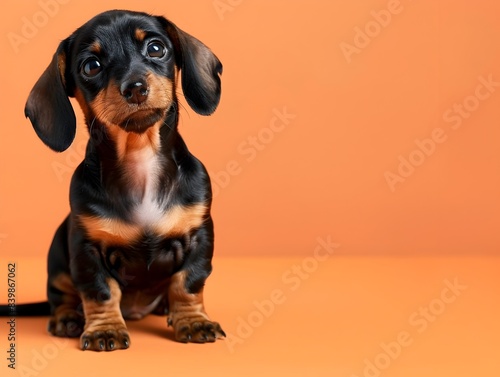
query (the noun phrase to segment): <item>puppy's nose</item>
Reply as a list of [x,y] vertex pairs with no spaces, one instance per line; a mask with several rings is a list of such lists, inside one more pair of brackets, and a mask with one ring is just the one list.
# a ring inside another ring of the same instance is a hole
[[129,103],[139,104],[145,101],[147,98],[149,91],[148,87],[145,81],[141,80],[132,80],[123,83],[120,89],[122,95],[127,101]]

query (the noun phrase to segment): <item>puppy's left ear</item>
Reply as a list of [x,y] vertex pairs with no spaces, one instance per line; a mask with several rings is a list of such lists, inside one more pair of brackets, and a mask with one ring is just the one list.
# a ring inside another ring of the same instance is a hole
[[37,134],[42,141],[54,151],[61,152],[67,149],[71,144],[75,136],[76,130],[76,117],[68,96],[72,95],[70,87],[66,79],[67,51],[68,40],[64,40],[59,46],[51,62],[34,86],[30,93],[25,106],[25,116],[29,118]]
[[202,115],[209,115],[213,113],[219,104],[221,93],[221,85],[220,76],[222,73],[222,64],[212,51],[200,41],[182,30],[169,21],[162,17],[158,17],[158,19],[168,34],[174,45],[176,62],[182,72],[182,86],[185,97],[189,105],[198,113]]

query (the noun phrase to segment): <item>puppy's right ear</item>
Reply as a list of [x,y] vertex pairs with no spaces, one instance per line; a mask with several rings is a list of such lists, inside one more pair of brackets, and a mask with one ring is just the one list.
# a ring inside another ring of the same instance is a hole
[[72,94],[66,79],[66,73],[69,39],[65,39],[59,46],[51,62],[34,86],[30,93],[25,106],[25,116],[29,118],[37,134],[42,141],[54,151],[61,152],[67,149],[71,144],[75,136],[76,130],[76,119],[74,111],[68,97]]
[[182,71],[182,87],[186,100],[193,110],[202,115],[209,115],[213,113],[219,104],[221,93],[221,83],[220,76],[222,73],[222,64],[213,52],[205,45],[200,41],[189,34],[183,31],[171,22],[160,16],[156,18],[163,26],[173,43],[176,57],[176,63]]

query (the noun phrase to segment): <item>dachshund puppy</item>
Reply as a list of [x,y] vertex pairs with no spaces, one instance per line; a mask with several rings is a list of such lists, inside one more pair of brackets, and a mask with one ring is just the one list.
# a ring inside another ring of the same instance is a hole
[[210,320],[204,309],[203,288],[211,269],[214,240],[213,224],[210,213],[212,195],[209,177],[202,163],[189,152],[177,129],[178,120],[177,81],[181,72],[182,89],[188,104],[199,114],[210,115],[215,111],[220,99],[222,64],[205,45],[164,18],[137,12],[114,10],[97,15],[60,43],[51,63],[33,87],[26,104],[25,112],[40,139],[54,151],[65,151],[75,138],[76,118],[68,97],[75,97],[83,111],[90,136],[83,162],[78,166],[71,180],[70,193],[71,212],[56,232],[48,256],[48,298],[50,309],[49,331],[57,337],[80,337],[80,348],[84,350],[105,351],[129,348],[130,340],[124,319],[139,319],[150,313],[168,314],[168,324],[173,327],[176,339],[181,342],[212,342],[225,335],[219,324]]

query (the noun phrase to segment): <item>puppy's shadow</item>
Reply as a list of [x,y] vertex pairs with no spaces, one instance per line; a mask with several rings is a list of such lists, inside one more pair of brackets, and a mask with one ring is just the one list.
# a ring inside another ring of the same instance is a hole
[[175,341],[175,335],[172,328],[168,328],[166,318],[165,316],[150,315],[140,320],[126,320],[126,324],[128,329],[135,332],[140,332],[154,335],[171,340],[171,341]]

